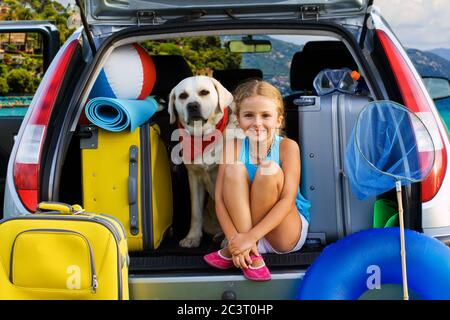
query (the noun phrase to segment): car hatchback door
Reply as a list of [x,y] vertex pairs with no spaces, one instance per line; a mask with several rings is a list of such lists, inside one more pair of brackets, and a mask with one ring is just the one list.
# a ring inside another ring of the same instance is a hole
[[286,17],[306,19],[316,19],[349,18],[355,17],[364,18],[367,8],[372,4],[374,0],[273,0],[247,1],[243,0],[215,1],[202,0],[192,1],[150,1],[146,0],[140,1],[122,0],[118,1],[96,0],[87,0],[84,5],[88,24],[93,25],[131,25],[160,24],[170,20],[183,17],[209,19],[215,19],[231,15],[239,19],[270,18],[279,18]]

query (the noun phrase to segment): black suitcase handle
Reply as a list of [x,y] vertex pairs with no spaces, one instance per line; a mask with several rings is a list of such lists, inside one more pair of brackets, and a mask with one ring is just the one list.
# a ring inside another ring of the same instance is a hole
[[139,233],[138,214],[138,204],[137,200],[138,190],[138,146],[132,145],[129,150],[129,166],[128,189],[128,199],[130,211],[130,232],[132,235],[136,235]]

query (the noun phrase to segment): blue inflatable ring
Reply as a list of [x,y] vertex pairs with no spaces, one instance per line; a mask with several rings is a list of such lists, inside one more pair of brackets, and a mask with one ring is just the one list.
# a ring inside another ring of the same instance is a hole
[[[374,266],[379,272],[380,285],[387,284],[402,284],[399,232],[399,228],[378,228],[361,231],[346,237],[328,246],[308,269],[301,283],[297,298],[304,300],[355,300],[368,290],[368,279],[373,274]],[[429,299],[433,300],[450,299],[450,248],[441,242],[433,238],[411,230],[405,230],[406,258],[408,285],[421,299]]]

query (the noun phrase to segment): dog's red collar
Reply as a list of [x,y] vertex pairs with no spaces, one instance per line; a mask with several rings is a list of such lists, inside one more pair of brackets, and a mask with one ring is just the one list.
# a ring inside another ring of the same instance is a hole
[[[211,134],[205,136],[199,137],[192,136],[188,134],[181,122],[177,120],[177,126],[180,130],[181,134],[180,141],[182,142],[183,154],[183,158],[187,160],[189,159],[192,161],[197,158],[204,153],[206,147],[217,142],[217,131],[223,133],[228,123],[229,115],[231,112],[231,108],[227,107],[221,120],[216,124],[215,128],[216,130]],[[195,143],[197,139],[201,139],[201,145],[200,142]]]

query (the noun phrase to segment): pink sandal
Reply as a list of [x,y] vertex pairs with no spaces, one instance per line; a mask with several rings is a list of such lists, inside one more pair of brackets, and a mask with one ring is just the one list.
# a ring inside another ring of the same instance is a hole
[[242,269],[244,275],[247,279],[255,281],[267,281],[271,280],[271,274],[269,270],[265,264],[263,259],[262,256],[251,255],[252,261],[256,261],[260,258],[263,262],[262,266],[255,267],[249,266],[248,267],[247,269],[243,268]]
[[227,269],[231,268],[235,265],[234,264],[231,258],[226,257],[222,255],[219,249],[218,251],[208,254],[203,257],[205,261],[205,262],[214,267],[221,269]]

